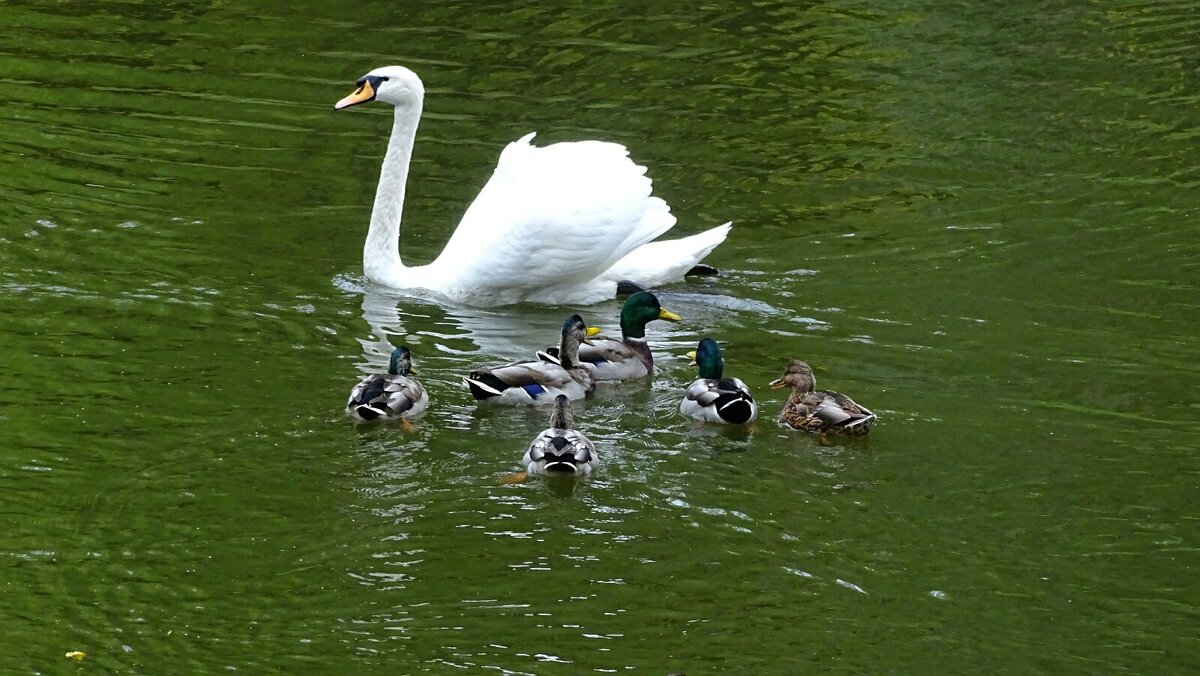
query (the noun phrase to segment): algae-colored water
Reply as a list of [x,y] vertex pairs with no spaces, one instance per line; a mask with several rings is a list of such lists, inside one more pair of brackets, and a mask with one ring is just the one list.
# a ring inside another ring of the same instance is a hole
[[[13,673],[69,673],[68,650],[87,652],[79,668],[110,673],[743,673],[1178,673],[1198,669],[1197,499],[1200,161],[1195,3],[640,3],[595,2],[573,9],[503,4],[131,2],[0,4],[0,378],[0,664]],[[540,142],[596,137],[626,144],[678,216],[681,235],[732,219],[733,236],[709,259],[723,274],[661,290],[662,302],[686,321],[650,325],[658,371],[648,381],[608,387],[575,410],[606,460],[596,479],[568,490],[541,482],[503,485],[547,412],[476,407],[458,378],[474,365],[522,357],[549,343],[570,311],[613,332],[619,305],[460,309],[387,293],[361,279],[361,249],[390,118],[385,105],[331,111],[364,71],[394,62],[416,69],[428,87],[402,233],[406,261],[433,259],[506,143],[535,130]],[[773,423],[783,395],[765,388],[793,356],[813,363],[820,385],[846,391],[881,416],[868,441],[826,444]],[[351,384],[401,341],[411,347],[434,404],[414,429],[352,426],[340,411]],[[677,416],[678,397],[694,373],[682,355],[706,334],[725,345],[728,371],[755,387],[765,417],[747,431],[712,429]]]

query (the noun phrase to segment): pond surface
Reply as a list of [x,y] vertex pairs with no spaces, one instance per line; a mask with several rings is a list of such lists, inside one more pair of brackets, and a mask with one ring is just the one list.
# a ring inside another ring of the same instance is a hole
[[[1181,672],[1200,669],[1197,328],[1200,324],[1200,64],[1195,3],[785,2],[593,3],[573,11],[507,3],[41,2],[0,4],[0,337],[1,662],[13,673],[69,672],[68,650],[86,652],[82,666],[109,673],[649,673],[958,673]],[[402,251],[413,262],[434,258],[505,144],[535,130],[540,143],[594,137],[626,144],[678,216],[680,235],[734,220],[732,235],[709,259],[723,274],[660,290],[663,304],[685,320],[649,328],[658,371],[646,381],[605,387],[575,411],[605,459],[598,476],[582,485],[503,484],[548,412],[477,407],[458,380],[473,366],[522,357],[551,342],[571,311],[614,332],[619,305],[459,309],[390,293],[361,278],[361,249],[392,111],[381,104],[331,111],[365,71],[396,62],[422,75],[428,91],[409,191]],[[813,363],[820,385],[847,392],[881,416],[869,439],[826,444],[773,423],[784,394],[765,388],[793,356]],[[400,342],[410,346],[434,403],[412,432],[397,426],[355,427],[341,413],[349,387]],[[695,376],[683,355],[705,334],[724,344],[728,371],[755,387],[764,417],[747,430],[715,429],[677,416],[682,389]]]

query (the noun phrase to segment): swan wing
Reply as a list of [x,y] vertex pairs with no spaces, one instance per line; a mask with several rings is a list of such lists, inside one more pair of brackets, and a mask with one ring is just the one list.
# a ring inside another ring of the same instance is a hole
[[632,163],[623,145],[597,141],[564,142],[542,147],[532,146],[532,133],[507,146],[500,156],[496,170],[467,211],[438,260],[449,284],[464,289],[498,287],[533,290],[590,283],[635,249],[670,229],[676,221],[665,201],[651,196],[651,180],[645,176],[645,168]]

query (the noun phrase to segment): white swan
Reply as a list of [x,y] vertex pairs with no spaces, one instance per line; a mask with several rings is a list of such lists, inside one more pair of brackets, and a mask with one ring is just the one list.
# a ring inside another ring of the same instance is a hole
[[363,257],[364,273],[370,280],[391,288],[425,290],[468,305],[493,305],[527,301],[553,304],[598,302],[616,296],[618,282],[628,280],[649,288],[681,280],[698,262],[726,238],[730,223],[679,240],[651,241],[672,227],[676,220],[663,200],[651,195],[651,183],[643,168],[632,163],[624,146],[611,142],[587,141],[558,143],[543,147],[531,146],[532,133],[507,146],[501,154],[495,172],[468,209],[439,257],[427,266],[406,267],[401,260],[397,243],[412,150],[423,105],[424,87],[417,75],[401,65],[377,68],[358,80],[355,92],[335,103],[335,110],[378,99],[395,107],[394,124],[382,166]]

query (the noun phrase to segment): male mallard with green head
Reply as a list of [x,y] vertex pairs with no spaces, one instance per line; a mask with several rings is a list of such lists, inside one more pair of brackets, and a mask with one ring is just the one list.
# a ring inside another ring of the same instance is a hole
[[421,383],[409,376],[415,374],[411,367],[411,353],[407,347],[400,346],[391,353],[387,373],[378,373],[365,376],[353,387],[346,405],[347,413],[359,421],[393,420],[415,416],[428,408],[429,396]]
[[723,360],[721,350],[717,342],[710,338],[705,338],[699,342],[696,352],[689,354],[699,368],[699,378],[688,387],[679,412],[697,419],[712,422],[730,424],[744,424],[753,421],[757,415],[757,406],[748,388],[739,378],[723,378]]
[[[642,291],[629,296],[622,308],[620,322],[622,334],[621,340],[603,337],[596,338],[579,347],[579,361],[594,366],[596,380],[601,381],[631,379],[646,376],[653,371],[653,357],[645,338],[646,325],[651,321],[662,319],[674,322],[681,320],[680,316],[662,307],[657,297],[648,291]],[[538,354],[540,359],[558,362],[558,348],[548,348]]]

